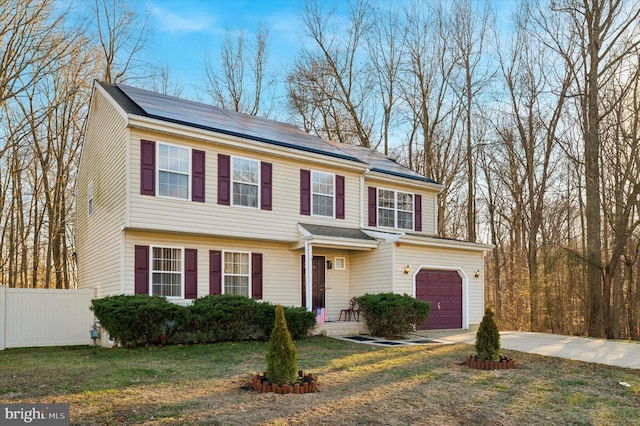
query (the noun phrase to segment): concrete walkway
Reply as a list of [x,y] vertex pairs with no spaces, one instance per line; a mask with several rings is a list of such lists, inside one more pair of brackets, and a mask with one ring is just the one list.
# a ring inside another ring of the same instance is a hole
[[[590,338],[527,332],[500,332],[501,340],[501,348],[546,356],[562,358],[634,369],[640,369],[640,342],[626,342],[603,339]],[[427,331],[419,333],[422,336],[457,343],[475,344],[475,332],[461,331]]]

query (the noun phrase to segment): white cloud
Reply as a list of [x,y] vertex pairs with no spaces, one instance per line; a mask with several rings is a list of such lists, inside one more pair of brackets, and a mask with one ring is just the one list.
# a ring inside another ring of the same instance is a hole
[[179,14],[161,7],[155,6],[149,10],[151,16],[157,23],[156,30],[161,32],[174,33],[184,33],[201,32],[209,30],[215,25],[215,18],[204,13],[190,11],[184,11]]

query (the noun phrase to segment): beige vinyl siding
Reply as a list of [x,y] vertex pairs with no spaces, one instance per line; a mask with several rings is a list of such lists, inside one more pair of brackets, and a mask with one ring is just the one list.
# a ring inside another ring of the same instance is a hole
[[[373,187],[422,195],[422,230],[420,234],[433,236],[437,234],[437,191],[425,185],[418,181],[412,181],[407,179],[405,184],[395,181],[390,181],[366,177],[363,197],[364,198],[362,213],[363,215],[362,222],[366,227],[368,224],[368,207],[369,203],[368,192],[368,187]],[[380,228],[384,230],[389,228]]]
[[[126,168],[127,162],[125,145],[128,139],[128,133],[124,118],[102,94],[99,90],[95,90],[90,113],[91,117],[85,135],[77,185],[76,217],[76,250],[78,254],[78,288],[92,288],[97,290],[96,297],[120,292],[120,263],[121,227],[124,223],[126,204]],[[93,214],[88,218],[87,191],[89,182],[93,182]]]
[[[479,251],[418,246],[402,243],[395,251],[394,275],[396,292],[409,294],[415,296],[415,286],[414,282],[416,273],[422,268],[427,269],[438,269],[461,270],[463,281],[463,311],[468,305],[467,319],[470,327],[480,323],[484,309],[484,282],[482,274],[479,278],[474,277],[477,270],[483,272],[483,254]],[[405,276],[403,270],[407,264],[410,265],[411,273]],[[467,281],[465,287],[465,277]],[[464,293],[466,287],[466,295]]]
[[199,236],[184,236],[172,234],[153,232],[138,232],[128,231],[125,235],[124,289],[126,294],[134,294],[134,245],[178,247],[198,250],[198,297],[209,295],[209,250],[250,252],[263,254],[263,300],[274,303],[279,303],[285,306],[300,306],[301,298],[301,284],[300,253],[289,250],[288,245],[256,241],[224,238],[215,238]]
[[352,295],[359,296],[368,293],[372,294],[393,291],[392,284],[392,266],[393,252],[391,243],[380,243],[377,249],[370,251],[354,251],[351,255],[351,275],[352,283],[351,285]]
[[[225,147],[217,144],[215,140],[206,141],[186,140],[166,135],[143,134],[139,132],[133,132],[131,136],[131,206],[129,227],[162,230],[185,233],[195,233],[209,235],[224,235],[229,237],[246,238],[293,242],[299,239],[297,224],[302,222],[345,227],[359,227],[360,200],[359,174],[349,170],[342,171],[333,169],[328,165],[322,165],[291,160],[283,156],[276,156]],[[148,139],[205,151],[206,182],[205,187],[205,203],[140,195],[140,139]],[[272,202],[273,206],[271,211],[236,206],[217,205],[217,197],[218,154],[237,156],[272,163]],[[340,219],[300,215],[300,168],[340,174],[345,176],[345,205],[346,219]]]

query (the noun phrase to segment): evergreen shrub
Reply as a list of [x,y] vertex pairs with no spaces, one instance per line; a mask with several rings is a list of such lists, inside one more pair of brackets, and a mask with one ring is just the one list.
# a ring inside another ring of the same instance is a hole
[[275,311],[275,324],[269,340],[266,357],[267,367],[267,378],[273,384],[281,385],[294,383],[298,377],[297,350],[288,330],[284,310],[281,305],[277,305]]
[[476,342],[475,344],[476,354],[479,359],[484,360],[498,361],[500,357],[500,337],[494,313],[491,308],[487,307],[482,320],[476,333]]
[[[297,340],[308,336],[313,328],[316,324],[316,313],[307,311],[304,307],[283,307],[288,329],[291,335],[292,339]],[[259,335],[258,339],[266,341],[270,338],[271,333],[275,325],[275,305],[267,302],[257,303],[257,307],[256,314],[254,318]]]
[[175,332],[185,325],[188,315],[185,308],[170,302],[162,297],[143,295],[116,295],[92,300],[91,309],[101,325],[110,335],[116,341],[129,347],[135,347],[139,345],[145,345],[164,344],[172,337]]
[[372,336],[391,338],[402,338],[412,332],[415,326],[421,326],[427,321],[430,310],[430,302],[420,301],[413,297],[406,294],[387,293],[371,294],[368,293],[357,298],[359,307]]
[[[236,295],[210,295],[194,300],[190,306],[181,306],[168,301],[162,297],[143,295],[118,295],[93,300],[91,307],[102,328],[108,332],[114,340],[125,346],[175,344],[208,343],[249,340],[268,341],[275,324],[275,305]],[[316,314],[303,308],[283,307],[292,338],[296,340],[308,336],[316,323]]]
[[196,333],[199,342],[208,343],[227,341],[239,341],[247,339],[251,332],[258,303],[253,299],[237,295],[209,295],[195,300],[188,308],[191,314],[191,323],[192,331]]

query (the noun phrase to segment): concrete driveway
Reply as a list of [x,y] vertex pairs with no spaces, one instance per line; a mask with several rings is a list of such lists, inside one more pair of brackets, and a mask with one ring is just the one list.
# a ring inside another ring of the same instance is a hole
[[[528,332],[520,332],[506,331],[500,333],[501,339],[501,348],[548,356],[602,364],[625,368],[640,369],[640,342],[626,342],[601,339]],[[424,331],[421,335],[431,338],[458,343],[475,344],[475,332],[461,331]]]

